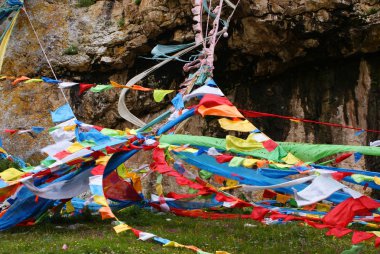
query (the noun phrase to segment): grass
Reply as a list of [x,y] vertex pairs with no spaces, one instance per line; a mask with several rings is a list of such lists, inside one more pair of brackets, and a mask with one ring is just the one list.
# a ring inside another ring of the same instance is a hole
[[[243,220],[209,220],[178,217],[171,215],[160,215],[136,208],[128,208],[127,211],[117,214],[119,219],[140,230],[156,234],[160,236],[183,244],[194,245],[213,254],[218,250],[223,250],[232,253],[277,253],[338,253],[351,248],[350,237],[345,237],[338,239],[324,235],[324,231],[291,223],[284,225],[264,226],[253,221]],[[77,219],[65,219],[55,220],[51,219],[33,227],[20,227],[1,233],[0,253],[131,253],[195,253],[190,250],[165,248],[156,243],[148,241],[146,242],[138,241],[131,231],[124,232],[118,235],[112,230],[111,220],[102,221],[97,218],[88,218],[84,221]],[[372,243],[364,246],[363,253],[376,253]],[[256,226],[254,227],[244,227],[245,222]],[[68,246],[67,250],[61,250],[64,244]],[[73,225],[79,226],[72,230]]]

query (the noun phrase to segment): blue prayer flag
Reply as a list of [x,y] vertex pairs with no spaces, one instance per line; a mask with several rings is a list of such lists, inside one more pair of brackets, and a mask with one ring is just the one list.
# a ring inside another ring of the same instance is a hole
[[357,152],[355,153],[354,154],[354,158],[355,162],[357,162],[362,158],[363,154],[362,154],[358,152]]
[[62,81],[53,79],[46,77],[42,77],[40,78],[44,81],[43,82],[47,83],[51,83],[56,84],[62,83]]
[[69,104],[65,104],[57,109],[58,110],[52,111],[50,112],[52,117],[52,120],[54,123],[66,121],[70,119],[75,118],[75,116]]
[[180,93],[176,93],[178,94],[174,97],[172,101],[171,101],[175,108],[176,109],[178,110],[184,108],[184,104],[182,94]]
[[32,127],[32,131],[37,134],[42,133],[40,132],[44,131],[45,128],[41,127],[39,127],[35,126],[37,127]]

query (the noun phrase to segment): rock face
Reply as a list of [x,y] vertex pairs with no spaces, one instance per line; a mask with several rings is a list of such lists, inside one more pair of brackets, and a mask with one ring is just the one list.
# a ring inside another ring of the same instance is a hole
[[[362,128],[380,129],[379,110],[380,65],[378,61],[380,54],[380,3],[375,0],[293,0],[242,0],[230,24],[228,39],[221,39],[216,52],[216,62],[215,79],[224,91],[240,108],[349,125]],[[142,0],[139,6],[130,0],[100,0],[88,7],[79,7],[77,0],[26,1],[26,8],[59,78],[87,83],[105,83],[110,79],[122,83],[155,63],[137,56],[147,56],[154,45],[189,42],[193,40],[190,0]],[[15,128],[36,125],[51,126],[49,112],[65,102],[58,89],[51,85],[21,85],[14,87],[4,81],[1,85],[2,115],[0,122],[1,128]],[[367,145],[369,141],[380,139],[379,135],[371,133],[354,136],[354,131],[267,118],[252,121],[276,140]],[[2,73],[11,75],[52,76],[24,13],[22,13],[12,36]],[[78,90],[73,89],[66,92],[74,107],[76,115],[83,121],[113,128],[122,128],[130,126],[118,116],[117,109],[118,90],[111,90],[100,94],[88,93],[78,97]],[[26,158],[35,157],[41,147],[52,141],[40,134],[37,139],[2,135],[7,148],[13,153]],[[128,95],[128,105],[132,112],[145,120],[150,119],[165,109],[168,101],[158,104],[153,102],[151,95],[137,92]],[[144,86],[159,87],[164,89],[175,88],[184,77],[179,64],[173,63],[156,72],[144,81]],[[222,136],[213,124],[199,119],[182,128],[189,133]],[[365,166],[372,170],[376,170],[380,162],[368,159]]]

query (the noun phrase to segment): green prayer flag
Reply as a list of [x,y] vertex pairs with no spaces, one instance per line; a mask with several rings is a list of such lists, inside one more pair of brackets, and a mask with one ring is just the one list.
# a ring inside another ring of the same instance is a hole
[[113,86],[111,85],[98,85],[96,86],[91,88],[90,91],[93,92],[97,93],[109,90],[113,88]]
[[213,174],[209,172],[204,170],[200,170],[199,172],[199,176],[203,179],[206,180],[211,178]]
[[175,91],[173,90],[154,90],[153,95],[155,102],[161,102],[167,94],[169,94]]
[[245,159],[246,158],[240,157],[234,157],[229,163],[229,167],[238,167],[242,164]]
[[41,79],[30,79],[24,82],[26,84],[36,82],[43,82],[43,80]]

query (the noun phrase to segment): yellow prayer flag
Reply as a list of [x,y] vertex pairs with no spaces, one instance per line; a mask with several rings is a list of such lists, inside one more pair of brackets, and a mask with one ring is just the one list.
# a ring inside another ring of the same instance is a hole
[[246,140],[229,135],[226,136],[226,148],[227,150],[246,151],[251,151],[256,150],[264,148],[263,147],[262,143],[256,141],[252,138],[252,134],[250,134]]
[[12,20],[11,24],[8,29],[4,36],[0,46],[0,71],[1,73],[3,63],[6,50],[11,34],[14,27],[20,11],[17,11],[15,15]]
[[75,211],[75,209],[72,204],[71,200],[67,202],[66,203],[66,211],[67,213],[71,213]]
[[6,181],[11,181],[19,179],[21,176],[25,174],[25,173],[14,168],[10,168],[0,173],[0,178]]
[[331,205],[321,203],[317,203],[316,208],[317,211],[322,212],[329,212],[331,209]]
[[111,157],[112,156],[103,156],[99,157],[96,161],[96,165],[102,165],[106,166],[108,162]]
[[66,149],[67,152],[74,153],[79,151],[83,149],[84,147],[84,146],[77,142],[74,143],[69,147]]
[[380,231],[369,231],[372,233],[376,235],[376,237],[380,237]]
[[185,246],[176,242],[172,241],[170,241],[170,242],[162,246],[165,247],[172,247],[181,248],[185,247]]
[[64,131],[75,131],[76,125],[72,125],[68,126],[64,126],[64,129],[63,127]]
[[281,194],[277,194],[276,199],[277,202],[284,204],[291,198],[290,196]]
[[104,206],[108,206],[107,200],[106,200],[104,196],[94,195],[94,202],[100,205]]
[[230,187],[236,186],[240,183],[238,181],[230,179],[227,179],[226,184],[229,188]]
[[162,184],[157,184],[156,187],[157,196],[158,195],[160,196],[163,195],[163,188]]
[[133,228],[126,224],[121,224],[119,225],[118,225],[113,228],[117,234],[118,234],[125,231],[130,230]]
[[293,155],[294,154],[288,153],[286,157],[282,158],[282,162],[283,161],[288,164],[292,165],[296,164],[300,162],[300,160]]
[[376,177],[375,175],[374,180],[374,182],[378,185],[380,185],[380,177]]
[[244,132],[250,132],[256,129],[257,129],[254,125],[247,120],[233,120],[225,118],[222,118],[218,120],[222,128],[226,130]]

